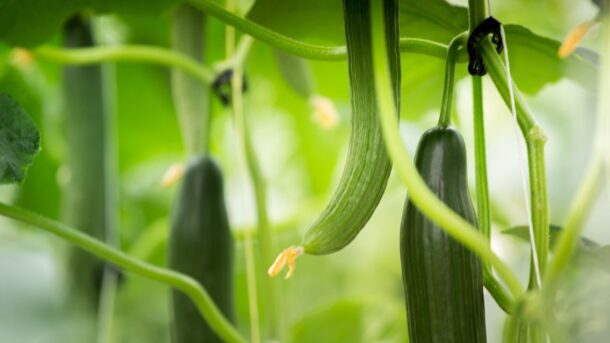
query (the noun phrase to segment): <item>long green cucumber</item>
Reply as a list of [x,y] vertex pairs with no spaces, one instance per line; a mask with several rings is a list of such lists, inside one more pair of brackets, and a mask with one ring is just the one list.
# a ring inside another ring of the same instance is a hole
[[[111,212],[114,208],[109,191],[108,162],[107,157],[109,145],[107,108],[103,96],[102,71],[100,65],[65,67],[63,71],[63,89],[65,108],[66,160],[67,180],[62,207],[62,216],[65,223],[71,226],[85,229],[87,234],[104,241],[112,243],[115,239],[112,226],[113,222]],[[70,260],[71,288],[94,306],[98,303],[104,268],[104,263],[97,258],[76,249],[71,252]],[[94,46],[90,25],[81,16],[74,16],[65,24],[64,35],[64,45],[69,48]]]
[[[400,246],[404,288],[410,336],[411,342],[424,343],[441,343],[464,342],[473,343],[486,342],[485,317],[483,297],[483,276],[482,265],[476,256],[449,236],[428,218],[407,198],[401,226]],[[472,224],[476,226],[476,217],[468,190],[466,174],[466,155],[462,136],[456,131],[446,127],[435,127],[424,134],[419,143],[416,156],[416,166],[422,177],[433,192],[448,206]]]
[[[306,234],[302,244],[305,252],[311,254],[327,254],[340,250],[352,241],[367,223],[377,206],[385,190],[391,169],[391,164],[385,148],[379,119],[377,113],[377,104],[375,96],[372,50],[370,0],[344,0],[343,4],[347,45],[351,92],[352,116],[352,127],[347,160],[338,186],[327,207]],[[384,0],[388,56],[397,108],[400,96],[400,67],[398,21],[398,2],[394,0]]]
[[[173,269],[191,276],[202,284],[216,305],[229,320],[233,321],[233,283],[232,279],[233,261],[233,241],[225,208],[222,173],[215,162],[207,157],[195,157],[187,164],[180,191],[171,216],[171,229],[169,243],[169,266]],[[188,297],[177,291],[172,291],[172,331],[173,343],[199,343],[222,342],[203,319],[195,306]]]

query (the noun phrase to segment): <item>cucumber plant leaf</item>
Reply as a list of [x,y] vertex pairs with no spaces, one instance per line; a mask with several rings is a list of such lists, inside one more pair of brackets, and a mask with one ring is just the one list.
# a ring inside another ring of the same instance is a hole
[[[503,230],[502,233],[516,237],[521,239],[525,241],[529,241],[529,230],[528,226],[524,225],[519,225]],[[550,225],[550,244],[553,248],[562,230],[562,227],[555,225]],[[579,241],[579,248],[595,248],[601,246],[592,240],[584,237],[581,237]]]
[[0,94],[0,184],[15,183],[19,183],[23,181],[27,173],[27,170],[40,150],[40,137],[37,126],[24,110],[13,98],[6,94]]
[[[575,255],[578,266],[585,267],[590,267],[604,272],[610,274],[610,245],[605,245],[603,246],[592,240],[585,237],[581,237],[578,243],[578,247]],[[511,235],[520,239],[525,242],[529,242],[529,231],[528,227],[524,225],[520,225],[506,229],[501,232],[504,234]],[[555,225],[550,225],[550,243],[553,249],[562,230],[562,227]]]

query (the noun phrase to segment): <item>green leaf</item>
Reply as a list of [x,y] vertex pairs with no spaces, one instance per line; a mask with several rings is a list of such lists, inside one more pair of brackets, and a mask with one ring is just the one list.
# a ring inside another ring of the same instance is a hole
[[400,3],[400,20],[401,36],[423,38],[445,44],[449,43],[453,37],[462,32],[468,30],[468,13],[465,7],[452,5],[442,0],[402,0]]
[[342,4],[340,0],[310,0],[306,1],[290,0],[265,0],[261,1],[256,1],[246,17],[266,27],[279,32],[289,37],[304,41],[309,43],[327,45],[345,45],[345,37],[343,19]]
[[0,184],[15,183],[21,183],[26,176],[28,168],[40,150],[40,137],[37,126],[20,105],[12,98],[6,94],[0,94]]
[[557,82],[563,77],[568,77],[582,86],[590,89],[594,88],[597,77],[597,65],[591,58],[595,59],[595,53],[582,49],[578,50],[568,58],[562,59],[557,56],[560,42],[536,34],[524,27],[517,25],[505,25],[510,63],[513,78],[521,91],[531,94],[535,94],[547,84]]
[[[529,242],[529,230],[528,226],[524,225],[521,225],[509,228],[502,231],[503,234],[511,235],[521,239]],[[550,244],[553,248],[562,230],[562,227],[555,225],[550,225]],[[599,244],[587,238],[581,236],[579,243],[579,248],[594,248],[599,247]]]

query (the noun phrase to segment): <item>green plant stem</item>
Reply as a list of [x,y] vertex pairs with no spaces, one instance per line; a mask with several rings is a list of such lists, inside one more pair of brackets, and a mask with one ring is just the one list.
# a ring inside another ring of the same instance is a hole
[[[473,98],[474,133],[475,157],[475,169],[477,204],[477,209],[479,229],[487,240],[490,247],[491,231],[490,206],[487,167],[483,102],[482,82],[482,78],[477,76],[472,76]],[[484,286],[492,296],[498,305],[507,313],[511,313],[510,300],[509,296],[504,288],[496,278],[493,273],[493,269],[489,263],[484,261],[483,268]],[[470,33],[481,22],[488,16],[487,0],[469,0],[469,21]]]
[[484,286],[499,306],[505,313],[510,314],[512,313],[512,309],[513,301],[510,294],[506,290],[504,286],[499,282],[493,274],[492,269],[483,267],[483,276]]
[[[531,218],[534,234],[536,250],[541,274],[546,270],[549,248],[549,219],[544,146],[546,141],[546,137],[543,131],[535,122],[525,101],[514,85],[511,84],[515,100],[515,104],[518,123],[526,142],[528,158],[528,170],[530,182]],[[510,106],[511,102],[506,70],[490,41],[486,38],[481,45],[481,52],[490,75],[504,101]]]
[[145,62],[164,65],[176,68],[200,80],[205,84],[211,84],[217,75],[212,71],[191,58],[164,48],[150,46],[130,45],[125,46],[104,46],[88,48],[84,48],[64,49],[48,46],[39,47],[33,51],[34,55],[39,58],[59,63],[83,65],[88,64],[95,64],[104,62],[117,61]]
[[[117,189],[119,184],[118,149],[116,84],[116,66],[112,64],[107,64],[101,67],[102,75],[102,93],[106,111],[105,122],[105,152],[104,157],[106,192],[105,202],[107,207],[106,220],[113,229],[113,233],[105,241],[115,247],[120,246],[119,238],[117,234],[120,229],[120,222],[118,213],[120,212],[120,201]],[[112,343],[115,319],[114,314],[119,286],[119,272],[107,265],[104,270],[97,321],[98,329],[97,343]],[[102,45],[109,44],[100,38],[105,26],[100,19],[93,19],[92,23],[97,44]]]
[[462,33],[452,39],[449,45],[446,58],[446,62],[444,84],[444,88],[438,126],[446,127],[450,125],[451,119],[452,108],[454,100],[455,72],[455,65],[459,49],[465,45],[468,33]]
[[116,296],[118,285],[118,274],[113,270],[106,268],[103,275],[98,312],[97,343],[109,343],[113,342],[112,331]]
[[470,33],[489,15],[487,3],[488,0],[468,0],[469,22]]
[[591,161],[580,184],[578,192],[568,213],[568,218],[555,246],[554,257],[549,267],[545,276],[545,282],[550,283],[554,283],[558,280],[571,258],[578,244],[580,235],[582,231],[584,223],[600,190],[604,177],[603,161],[599,156],[595,156]]
[[[487,240],[488,245],[490,245],[491,231],[490,206],[488,182],[484,125],[483,96],[482,98],[482,78],[477,76],[472,77],[473,93],[473,103],[475,159],[475,170],[477,201],[478,227]],[[511,313],[509,297],[504,288],[495,277],[492,269],[489,263],[483,262],[484,285],[498,304],[506,313]]]
[[482,261],[487,262],[494,267],[509,289],[514,299],[518,297],[523,293],[523,289],[514,273],[489,247],[485,238],[477,230],[438,199],[421,178],[403,145],[402,141],[399,135],[395,104],[391,87],[388,63],[382,56],[386,56],[384,22],[381,2],[372,1],[373,55],[375,73],[376,91],[380,110],[383,135],[388,151],[400,178],[407,188],[411,199],[420,210],[452,237],[478,255]]
[[214,64],[213,69],[218,72],[222,72],[230,68],[234,68],[243,64],[255,40],[250,36],[244,34],[240,39],[235,50],[235,53],[224,60]]
[[[278,32],[269,29],[248,19],[239,16],[227,10],[211,0],[187,0],[195,7],[197,7],[226,24],[232,26],[246,34],[251,36],[262,42],[291,54],[306,58],[320,60],[341,60],[346,58],[346,46],[327,46],[312,44],[297,40],[286,36]],[[400,38],[400,49],[404,52],[411,52],[429,55],[443,59],[446,57],[447,49],[445,45],[424,39]]]
[[111,247],[100,241],[71,228],[30,211],[2,203],[0,203],[0,215],[34,226],[49,232],[94,255],[119,267],[142,276],[171,286],[185,293],[193,302],[214,331],[227,342],[246,343],[244,339],[216,307],[206,291],[199,283],[190,277],[165,268],[155,266],[129,256],[123,252]]
[[473,98],[474,140],[475,154],[476,188],[477,199],[478,221],[480,230],[489,242],[491,237],[491,230],[490,207],[487,167],[484,116],[482,85],[482,78],[477,76],[472,76]]
[[610,92],[610,19],[606,15],[602,22],[602,50],[600,56],[602,56],[598,95],[597,126],[596,139],[592,157],[586,170],[585,176],[580,185],[579,190],[569,211],[565,226],[558,239],[554,252],[554,257],[545,278],[546,282],[555,283],[570,260],[577,246],[583,228],[584,222],[600,190],[604,177],[604,168],[610,169],[607,158],[610,150],[609,136],[610,110],[610,100],[607,96]]
[[517,338],[519,335],[519,321],[517,317],[513,316],[506,316],[504,324],[502,339],[502,343],[514,343],[518,342]]
[[[220,62],[212,70],[185,55],[177,53],[165,48],[138,45],[108,46],[89,48],[79,48],[65,49],[49,46],[37,47],[33,52],[36,57],[58,63],[79,65],[94,64],[114,61],[119,62],[139,62],[159,64],[180,70],[208,85],[212,83],[216,77],[214,70],[224,71],[228,67],[242,63],[249,50],[254,38],[247,36],[243,36],[234,55],[230,59]],[[412,38],[400,38],[401,51],[432,56],[437,58],[446,59],[448,46],[424,39]],[[462,63],[467,60],[467,56],[463,51],[456,56],[456,61]],[[342,60],[347,57],[344,46],[342,52],[336,56],[336,60]]]
[[[267,200],[266,185],[256,154],[250,135],[246,118],[244,112],[242,92],[242,82],[243,72],[241,63],[233,64],[232,91],[232,103],[235,120],[236,135],[239,140],[239,147],[244,164],[254,191],[258,223],[257,229],[259,241],[258,248],[262,267],[270,266],[274,258],[273,253],[274,249],[267,208]],[[281,336],[280,296],[277,281],[263,276],[262,280],[268,305],[269,328],[271,337],[279,339]],[[246,56],[245,53],[241,58],[242,63]]]

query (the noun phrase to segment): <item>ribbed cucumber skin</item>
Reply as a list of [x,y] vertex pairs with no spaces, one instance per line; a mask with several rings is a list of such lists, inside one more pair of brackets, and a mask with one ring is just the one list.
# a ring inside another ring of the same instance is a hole
[[[71,66],[63,68],[63,82],[66,146],[66,167],[68,171],[69,180],[64,189],[64,196],[62,200],[62,220],[68,225],[86,230],[85,233],[103,241],[111,242],[115,239],[112,229],[111,211],[112,205],[108,200],[109,180],[107,176],[108,120],[103,96],[102,71],[99,65],[90,66]],[[103,261],[80,250],[73,250],[71,254],[69,264],[72,291],[78,300],[85,299],[89,303],[97,306],[104,267]],[[64,26],[64,45],[68,48],[89,47],[94,45],[90,24],[79,16],[73,16]]]
[[[473,343],[486,342],[486,338],[482,267],[477,257],[449,236],[417,209],[415,205],[407,198],[401,226],[400,245],[402,269],[410,339],[414,343]],[[466,173],[466,156],[463,139],[457,131],[449,128],[436,127],[427,131],[420,140],[416,156],[416,166],[422,177],[433,192],[448,206],[472,224],[476,226],[476,216],[469,196]]]
[[[343,248],[353,240],[366,224],[375,210],[385,190],[391,169],[391,163],[385,147],[378,115],[373,71],[370,0],[343,0],[351,93],[352,115],[352,126],[348,154],[343,173],[333,197],[318,219],[307,232],[302,243],[306,253],[318,255],[333,253]],[[400,99],[400,66],[398,20],[398,2],[394,0],[384,0],[384,9],[389,63],[397,107]]]
[[[222,174],[215,162],[207,157],[195,157],[187,164],[180,191],[172,211],[168,256],[170,268],[189,275],[202,284],[216,305],[229,320],[233,321],[233,240],[225,207]],[[171,297],[173,314],[172,323],[172,343],[197,343],[222,342],[203,319],[195,306],[187,296],[174,290]]]

